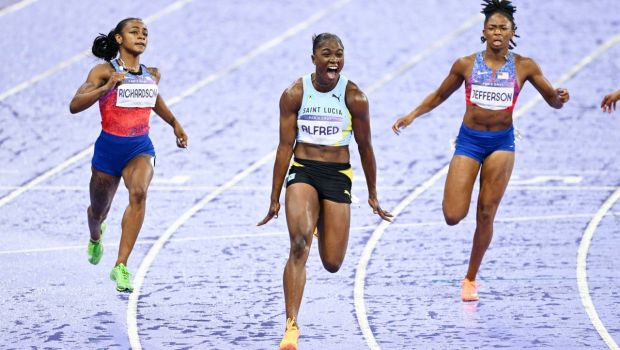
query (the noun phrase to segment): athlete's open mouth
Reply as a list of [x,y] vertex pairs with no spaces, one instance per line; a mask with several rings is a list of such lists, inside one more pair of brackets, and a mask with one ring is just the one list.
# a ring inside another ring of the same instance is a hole
[[338,67],[336,66],[328,66],[327,70],[327,74],[330,79],[335,79],[337,75],[338,71]]

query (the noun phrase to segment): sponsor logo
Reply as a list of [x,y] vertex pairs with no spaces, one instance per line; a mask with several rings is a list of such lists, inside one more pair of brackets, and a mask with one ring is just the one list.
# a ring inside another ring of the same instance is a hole
[[332,97],[336,98],[340,103],[340,99],[342,94],[341,94],[337,96],[336,94],[332,94]]

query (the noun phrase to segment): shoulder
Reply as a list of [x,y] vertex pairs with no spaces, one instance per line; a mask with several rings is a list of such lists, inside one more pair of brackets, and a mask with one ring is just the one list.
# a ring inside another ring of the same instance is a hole
[[349,80],[346,88],[345,99],[346,106],[354,117],[367,117],[369,108],[369,102],[367,97],[365,93],[353,82]]
[[357,84],[350,80],[349,79],[346,88],[346,99],[348,103],[368,103],[368,100],[366,94],[361,90]]
[[472,67],[476,59],[477,53],[474,53],[469,55],[460,57],[455,60],[451,68],[455,71],[463,73],[468,70]]
[[161,74],[158,68],[154,67],[147,67],[147,71],[157,80],[155,81],[159,81],[161,77]]
[[534,59],[514,53],[513,52],[515,63],[518,69],[524,73],[533,73],[541,70],[539,66]]
[[98,64],[93,67],[90,72],[93,74],[100,75],[108,75],[114,72],[115,70],[111,64],[111,63],[106,61],[106,62]]
[[108,62],[104,62],[96,65],[91,69],[89,73],[87,78],[87,82],[91,82],[95,85],[100,85],[109,78],[113,74],[115,70],[112,65]]
[[294,109],[299,109],[301,106],[301,101],[303,97],[303,83],[302,78],[298,78],[293,82],[284,90],[280,99],[280,106],[286,106],[290,107]]
[[283,96],[286,96],[285,95],[290,98],[297,98],[301,99],[303,96],[303,81],[301,77],[291,83],[283,92]]

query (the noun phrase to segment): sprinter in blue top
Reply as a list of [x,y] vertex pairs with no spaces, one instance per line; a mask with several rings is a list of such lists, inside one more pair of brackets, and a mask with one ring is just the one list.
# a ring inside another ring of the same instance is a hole
[[463,301],[478,301],[476,277],[484,255],[492,240],[494,219],[512,172],[515,159],[515,148],[513,126],[513,110],[519,93],[526,82],[530,82],[552,108],[560,109],[569,99],[569,91],[563,88],[555,89],[544,76],[540,68],[534,60],[509,51],[515,45],[513,38],[517,36],[514,15],[516,9],[509,0],[483,0],[484,26],[481,39],[486,45],[484,51],[457,59],[448,75],[436,91],[432,92],[419,106],[393,124],[393,131],[397,134],[419,117],[437,107],[465,82],[466,108],[459,134],[456,141],[456,148],[447,174],[442,207],[447,225],[457,225],[468,213],[475,181],[480,171],[480,189],[477,203],[476,226],[468,269],[461,285],[461,297]]
[[[368,99],[358,86],[340,74],[344,64],[344,48],[338,36],[327,32],[313,37],[313,48],[312,61],[316,67],[315,72],[297,80],[283,92],[280,101],[280,138],[274,168],[270,207],[267,216],[257,224],[263,225],[278,215],[280,208],[279,198],[285,178],[287,183],[285,207],[290,239],[289,257],[284,272],[284,289],[287,320],[285,334],[280,344],[280,349],[296,350],[299,331],[296,321],[306,280],[306,264],[315,228],[318,234],[319,252],[324,268],[333,273],[339,270],[346,253],[349,231],[352,175],[348,145],[353,134],[358,145],[368,190],[368,202],[375,214],[388,221],[392,215],[381,208],[377,199],[376,184],[376,165],[371,140]],[[293,155],[294,161],[286,173]]]

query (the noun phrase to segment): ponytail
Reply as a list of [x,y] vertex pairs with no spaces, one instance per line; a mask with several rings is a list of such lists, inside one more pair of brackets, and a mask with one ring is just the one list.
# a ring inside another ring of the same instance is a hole
[[125,26],[129,21],[136,20],[142,21],[140,18],[130,17],[124,19],[120,21],[114,29],[107,35],[100,33],[100,35],[96,37],[93,43],[91,50],[94,56],[109,61],[116,57],[120,49],[120,47],[115,38],[116,34],[121,34]]
[[92,47],[92,51],[93,55],[104,60],[109,61],[116,57],[120,48],[120,47],[115,38],[116,31],[112,29],[107,36],[105,34],[101,34],[95,38]]

